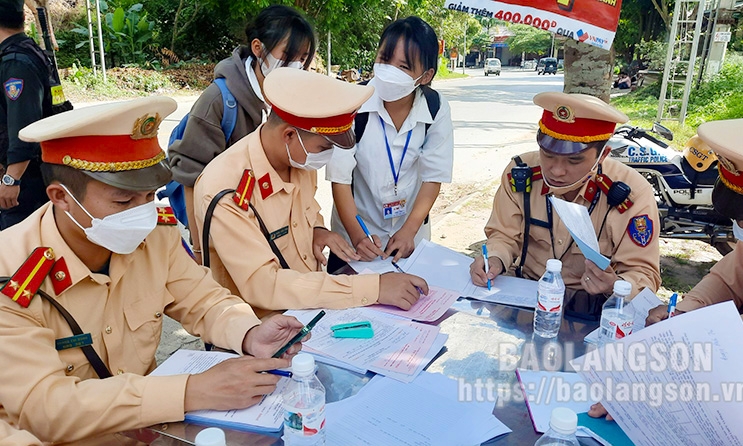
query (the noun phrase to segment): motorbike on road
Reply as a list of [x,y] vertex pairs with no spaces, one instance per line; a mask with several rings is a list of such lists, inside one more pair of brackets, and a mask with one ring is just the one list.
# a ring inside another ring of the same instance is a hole
[[731,221],[716,212],[712,204],[712,191],[718,176],[716,155],[696,135],[689,140],[683,152],[678,151],[653,135],[657,135],[669,141],[673,140],[673,132],[656,122],[650,130],[628,125],[623,125],[616,129],[608,144],[611,148],[610,157],[633,168],[643,175],[652,185],[659,210],[659,236],[666,238],[700,240],[708,242],[724,255],[731,251],[735,245]]

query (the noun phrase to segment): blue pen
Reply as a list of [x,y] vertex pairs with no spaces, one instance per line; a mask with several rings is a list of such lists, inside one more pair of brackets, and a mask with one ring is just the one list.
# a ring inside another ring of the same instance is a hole
[[273,370],[268,370],[264,372],[266,373],[279,376],[291,378],[293,376],[292,372],[276,369],[271,369]]
[[[488,274],[489,270],[488,255],[487,248],[486,244],[482,244],[482,253],[484,261],[484,266],[486,275]],[[490,292],[491,289],[491,279],[487,278],[487,287]]]
[[669,318],[674,316],[674,314],[677,301],[677,293],[674,293],[671,297],[669,302],[668,309]]
[[[405,271],[393,260],[391,262],[394,268],[400,273],[405,273]],[[419,294],[423,295],[424,294],[422,290],[422,289],[417,286],[415,286],[415,287],[419,293]]]
[[357,214],[356,217],[357,222],[359,223],[366,236],[367,236],[374,246],[375,244],[373,238],[367,227],[364,222],[360,215]]

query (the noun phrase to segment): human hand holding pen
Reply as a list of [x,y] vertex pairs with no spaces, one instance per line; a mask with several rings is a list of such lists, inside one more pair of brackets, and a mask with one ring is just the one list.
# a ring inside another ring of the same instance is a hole
[[670,313],[673,313],[674,317],[685,312],[675,308],[675,303],[672,309],[669,301],[669,305],[662,304],[650,310],[647,317],[645,322],[646,326],[652,325],[668,318]]
[[356,219],[365,235],[365,238],[358,238],[354,242],[354,246],[358,255],[360,256],[362,261],[371,261],[381,256],[384,260],[387,256],[381,248],[382,244],[380,238],[376,235],[371,234],[360,215],[356,215]]
[[484,244],[482,246],[482,253],[485,273],[487,278],[487,287],[488,291],[491,291],[491,278],[487,277],[489,272],[489,264],[487,246],[488,245]]
[[377,303],[394,306],[404,310],[409,310],[418,300],[423,295],[428,294],[429,290],[428,286],[425,280],[417,276],[403,273],[391,272],[380,275],[380,281],[379,294]]
[[470,273],[473,284],[483,287],[487,286],[487,281],[494,279],[503,272],[503,266],[500,260],[496,257],[488,257],[488,271],[485,270],[485,261],[483,256],[476,256],[470,267]]

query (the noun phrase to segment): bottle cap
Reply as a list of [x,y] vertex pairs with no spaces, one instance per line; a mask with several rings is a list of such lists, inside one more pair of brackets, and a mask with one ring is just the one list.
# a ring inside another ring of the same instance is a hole
[[561,260],[555,259],[548,259],[546,263],[546,270],[552,272],[561,272],[562,264]]
[[617,294],[625,295],[626,296],[630,294],[632,290],[632,286],[629,282],[622,280],[616,280],[613,287],[613,292]]
[[576,432],[578,420],[576,413],[571,409],[563,407],[554,408],[551,414],[550,424],[550,428],[561,434],[571,434]]
[[306,376],[315,373],[315,361],[313,356],[309,354],[305,353],[298,353],[292,360],[292,374],[299,376]]
[[195,446],[225,446],[226,444],[225,432],[218,428],[211,427],[203,430],[198,433],[195,438]]

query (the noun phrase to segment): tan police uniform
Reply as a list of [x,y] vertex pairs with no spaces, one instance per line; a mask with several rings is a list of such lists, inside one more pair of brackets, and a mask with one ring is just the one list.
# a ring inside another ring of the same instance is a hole
[[[733,299],[739,311],[743,314],[743,247],[739,241],[734,250],[721,259],[710,271],[692,290],[685,294],[683,300],[677,305],[677,309],[684,312]],[[743,145],[740,140],[740,130],[743,126],[743,119],[736,119],[704,123],[698,129],[698,135],[704,142],[708,144],[717,156],[719,161],[718,168],[720,175],[719,183],[715,187],[724,187],[743,196]]]
[[[210,241],[210,266],[216,280],[257,309],[272,310],[314,308],[345,308],[376,303],[379,292],[379,275],[330,275],[322,271],[313,253],[313,228],[324,227],[319,205],[314,198],[317,187],[316,171],[291,168],[291,181],[283,181],[269,161],[262,143],[261,133],[266,131],[265,124],[221,154],[207,166],[195,185],[195,208],[198,237],[202,237],[206,212],[211,200],[224,189],[236,189],[235,193],[220,200],[211,218]],[[294,127],[326,136],[341,147],[351,147],[355,143],[351,127],[356,111],[371,94],[372,88],[344,83],[319,74],[285,68],[271,72],[264,82],[265,97],[272,105],[272,112]],[[260,227],[254,211],[259,215],[289,267],[283,270]]]
[[[573,202],[593,209],[590,214],[593,226],[597,234],[601,253],[611,259],[611,266],[620,277],[633,285],[633,296],[646,286],[655,291],[660,286],[658,230],[658,211],[651,186],[637,171],[607,157],[600,165],[600,171],[585,182]],[[540,93],[533,101],[545,109],[540,124],[538,141],[543,149],[556,154],[567,155],[585,150],[589,143],[601,143],[611,136],[615,123],[627,121],[625,116],[603,102],[590,96],[560,93]],[[532,221],[529,232],[527,256],[523,268],[523,277],[536,280],[544,273],[546,261],[551,258],[558,258],[563,262],[562,275],[568,289],[584,291],[581,279],[585,271],[585,258],[556,212],[552,210],[552,225],[550,231],[547,200],[554,191],[543,181],[539,161],[539,151],[521,155],[522,162],[532,169],[530,204],[529,208]],[[512,275],[519,262],[523,246],[525,229],[524,192],[515,192],[511,186],[512,170],[516,163],[512,161],[502,175],[501,184],[495,195],[491,216],[485,228],[489,256],[498,258]],[[630,194],[616,206],[610,206],[607,197],[611,185],[622,181],[631,188]],[[534,224],[535,219],[542,224]]]
[[36,438],[28,432],[15,429],[3,421],[0,421],[0,446],[40,446],[42,445],[41,441]]
[[[0,395],[4,411],[1,417],[47,441],[74,441],[93,436],[166,422],[183,420],[185,391],[188,375],[145,377],[153,369],[165,313],[182,323],[185,329],[209,342],[241,353],[245,333],[259,322],[248,305],[215,282],[208,270],[197,265],[185,252],[171,214],[160,208],[160,225],[129,255],[112,254],[107,273],[91,272],[67,244],[57,228],[58,219],[68,217],[49,203],[18,225],[0,233],[3,254],[0,258],[0,276],[12,276],[2,289],[0,301]],[[101,105],[64,113],[41,121],[21,131],[21,137],[41,142],[43,162],[72,166],[106,184],[116,183],[122,189],[156,188],[166,183],[170,176],[156,138],[158,122],[177,108],[174,100],[167,98],[146,98],[127,102]],[[92,346],[113,375],[101,381],[81,349],[71,344],[72,330],[58,310],[35,292],[36,288],[49,294],[61,304],[92,339]]]

